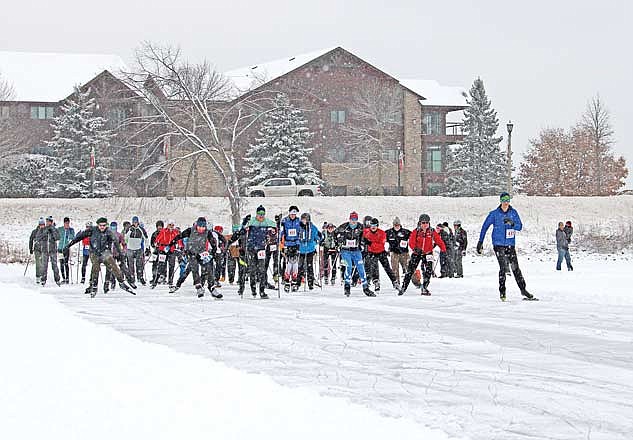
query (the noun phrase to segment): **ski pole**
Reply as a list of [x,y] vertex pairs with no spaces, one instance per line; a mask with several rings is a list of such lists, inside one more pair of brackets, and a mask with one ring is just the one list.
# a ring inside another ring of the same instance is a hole
[[24,271],[24,277],[26,277],[26,272],[27,274],[28,268],[31,260],[31,256],[29,253],[29,257],[27,261],[27,264]]

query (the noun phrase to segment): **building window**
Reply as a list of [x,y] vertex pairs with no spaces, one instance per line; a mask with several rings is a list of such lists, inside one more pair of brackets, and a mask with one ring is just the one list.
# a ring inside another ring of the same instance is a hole
[[36,106],[31,106],[31,119],[37,119],[42,120],[49,119],[53,119],[54,115],[54,107]]
[[126,117],[126,111],[124,108],[116,107],[107,111],[107,125],[109,129],[114,129],[118,127],[125,121]]
[[428,112],[424,114],[423,121],[423,133],[427,135],[439,135],[443,134],[441,128],[441,116],[439,112]]
[[5,119],[9,118],[10,114],[10,107],[8,106],[0,106],[0,119]]
[[430,196],[435,196],[439,195],[443,188],[443,185],[438,183],[428,183],[427,186],[427,195]]
[[331,122],[337,124],[344,124],[346,119],[346,112],[343,110],[335,110],[331,111]]
[[382,150],[382,160],[384,161],[393,162],[397,162],[398,150],[392,149]]
[[442,155],[441,146],[437,145],[431,145],[426,147],[426,160],[427,158],[426,170],[435,173],[442,173]]

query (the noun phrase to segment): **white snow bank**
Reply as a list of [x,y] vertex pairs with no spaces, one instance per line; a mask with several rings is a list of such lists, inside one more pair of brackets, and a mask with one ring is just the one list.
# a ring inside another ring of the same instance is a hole
[[168,439],[183,438],[248,439],[379,439],[446,439],[446,433],[429,430],[409,420],[385,418],[370,410],[341,399],[321,397],[314,391],[284,388],[264,376],[243,373],[202,357],[182,354],[162,346],[145,343],[106,327],[98,326],[78,318],[48,295],[40,295],[16,285],[0,283],[0,351],[4,355],[0,367],[0,438],[9,439]]
[[[177,198],[171,201],[157,197],[151,198],[72,199],[0,199],[0,239],[13,244],[27,245],[30,232],[37,224],[38,217],[52,215],[61,225],[61,219],[68,214],[75,228],[82,229],[86,221],[94,221],[103,215],[120,223],[138,214],[149,230],[154,231],[154,222],[159,219],[173,218],[180,226],[189,227],[198,216],[203,215],[212,223],[230,227],[230,212],[227,198]],[[555,230],[559,221],[571,220],[575,228],[575,234],[572,240],[572,253],[582,250],[596,251],[585,237],[604,237],[602,251],[608,254],[611,242],[616,250],[620,242],[633,239],[633,196],[597,197],[537,197],[517,196],[511,203],[520,213],[525,228],[517,236],[517,247],[520,253],[555,253]],[[271,219],[276,213],[286,213],[290,205],[297,205],[302,212],[309,212],[314,223],[319,226],[325,221],[340,224],[347,220],[350,211],[355,210],[362,216],[369,214],[379,219],[383,228],[390,228],[393,216],[399,216],[405,227],[414,228],[420,213],[429,213],[433,222],[461,220],[469,240],[469,253],[474,252],[481,226],[488,212],[498,206],[498,197],[466,198],[419,197],[295,197],[291,198],[246,198],[243,214],[252,213],[259,204],[264,204]],[[491,252],[490,231],[484,247]]]

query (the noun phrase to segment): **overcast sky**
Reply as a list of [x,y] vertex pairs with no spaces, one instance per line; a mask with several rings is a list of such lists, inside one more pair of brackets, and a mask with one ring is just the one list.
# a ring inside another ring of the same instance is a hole
[[[628,1],[606,0],[544,1],[519,2],[495,0],[412,1],[392,0],[245,1],[181,0],[110,0],[103,2],[64,0],[6,1],[0,7],[0,50],[114,53],[131,62],[134,49],[143,40],[180,45],[186,55],[195,60],[206,58],[222,71],[332,46],[342,46],[387,72],[403,78],[435,79],[446,85],[459,85],[468,88],[476,76],[482,77],[499,116],[505,137],[505,121],[514,121],[513,148],[518,154],[526,150],[529,140],[543,127],[567,127],[576,122],[590,97],[598,92],[610,110],[617,140],[615,150],[626,157],[629,167],[633,158],[632,90],[633,60],[631,54],[633,6]],[[633,179],[629,177],[629,188],[633,187]]]

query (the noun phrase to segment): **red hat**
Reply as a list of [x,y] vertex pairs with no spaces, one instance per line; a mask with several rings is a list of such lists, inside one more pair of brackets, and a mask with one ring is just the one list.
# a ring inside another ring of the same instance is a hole
[[571,228],[572,224],[571,221],[566,221],[565,225],[568,226],[570,226]]
[[223,227],[219,225],[217,225],[214,227],[214,231],[218,232],[219,233],[223,233]]
[[358,220],[359,216],[357,212],[354,211],[350,213],[349,218],[351,220]]

